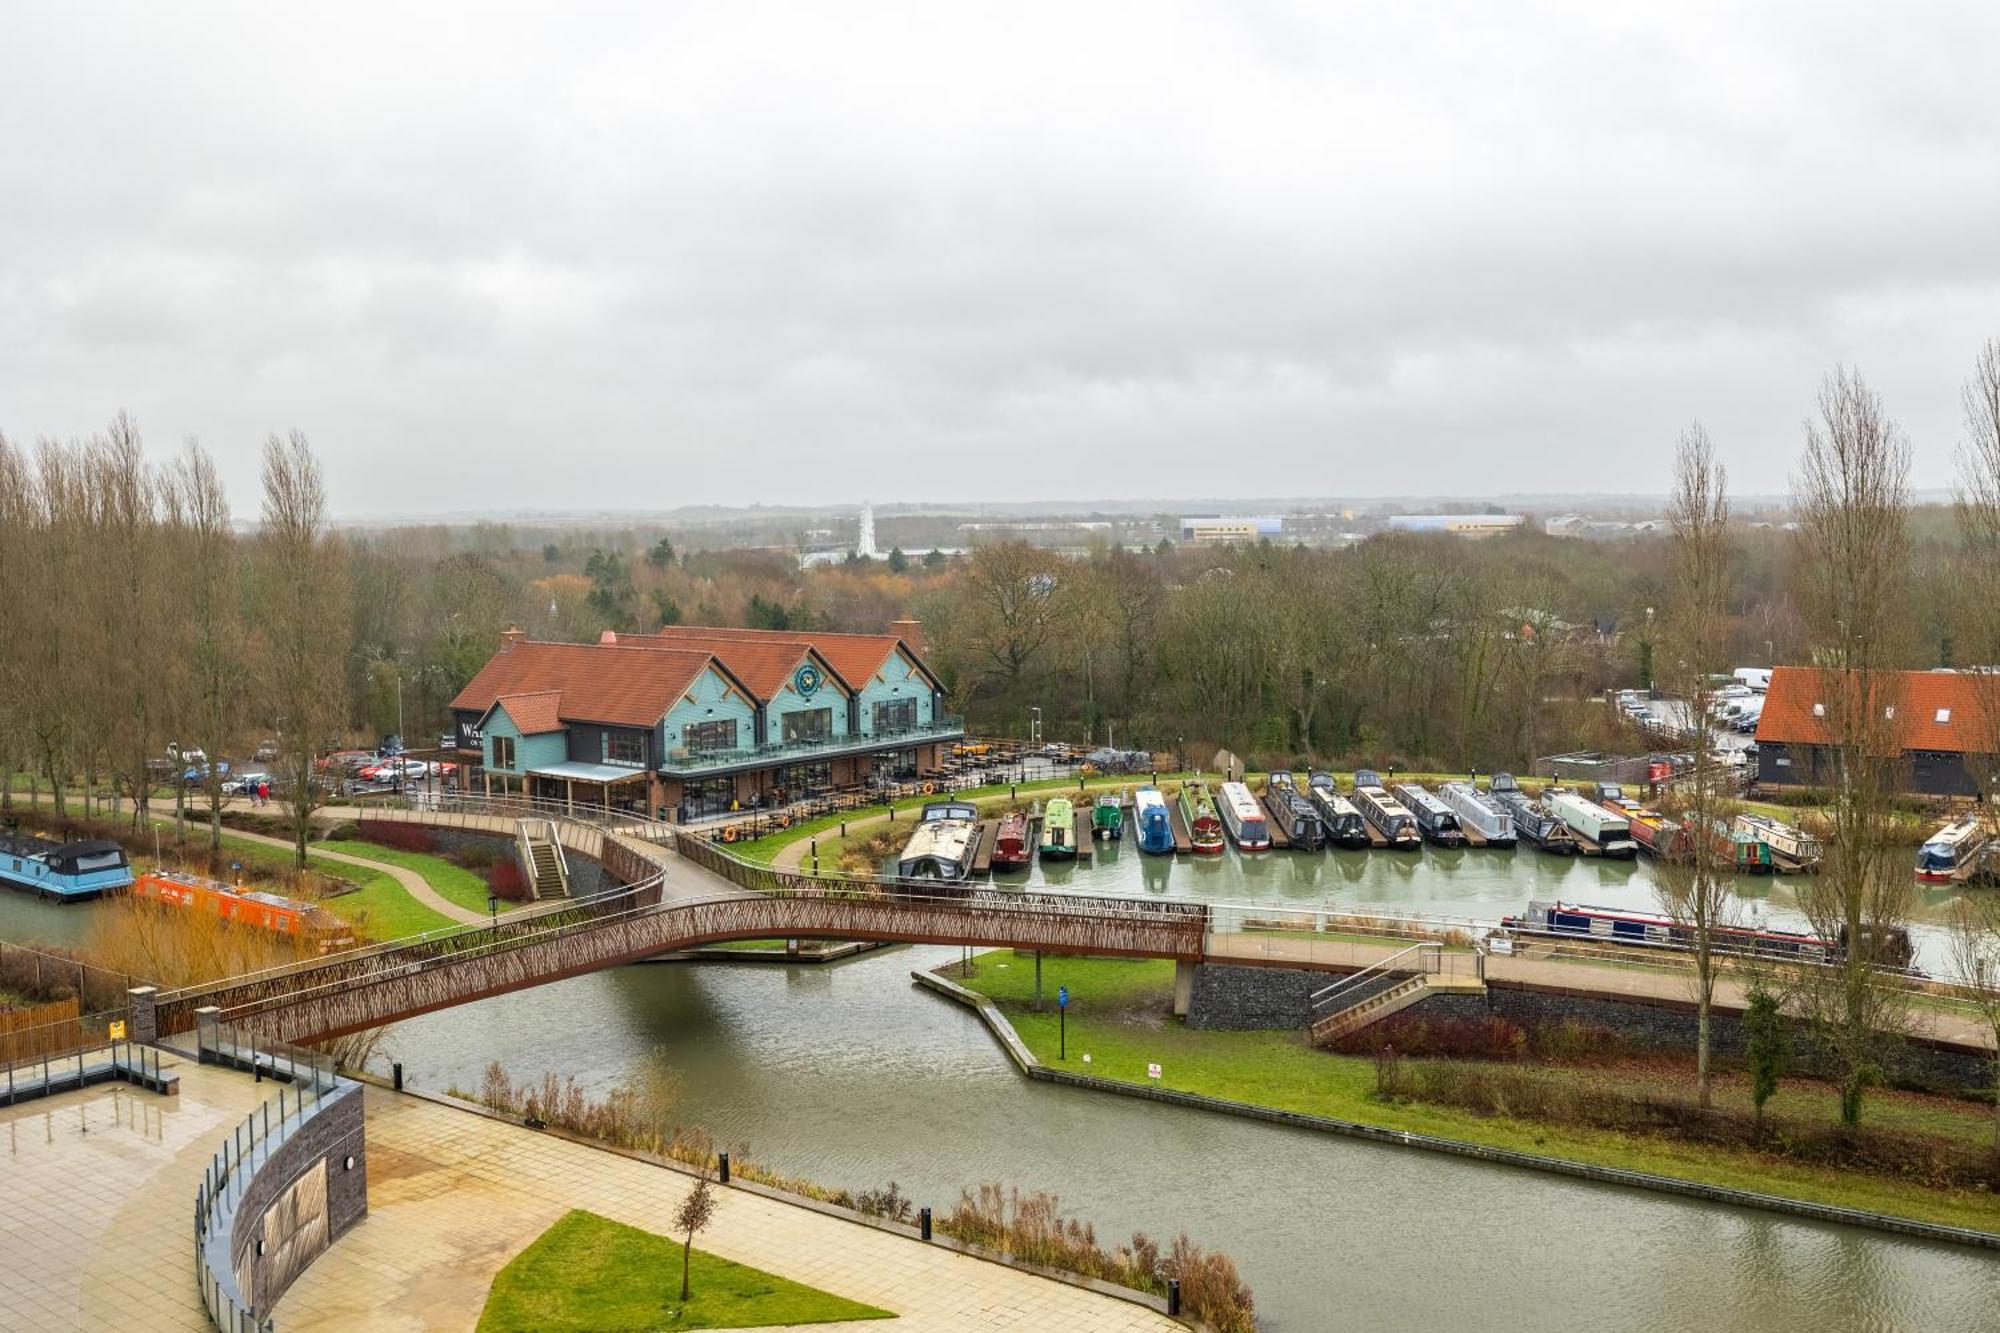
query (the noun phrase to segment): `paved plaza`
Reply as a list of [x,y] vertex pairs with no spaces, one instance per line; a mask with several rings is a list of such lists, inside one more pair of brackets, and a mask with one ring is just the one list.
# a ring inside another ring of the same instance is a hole
[[[114,1084],[0,1110],[0,1180],[0,1333],[96,1328],[192,1333],[209,1330],[193,1274],[192,1225],[195,1191],[213,1150],[274,1086],[168,1054],[162,1066],[180,1076],[180,1094],[172,1099]],[[675,1172],[372,1086],[366,1090],[371,1214],[316,1261],[273,1311],[284,1333],[318,1330],[472,1330],[496,1271],[568,1210],[580,1207],[663,1235],[691,1180]],[[1146,1309],[756,1195],[725,1189],[702,1249],[898,1313],[894,1323],[818,1325],[820,1329],[1139,1331],[1182,1327]]]

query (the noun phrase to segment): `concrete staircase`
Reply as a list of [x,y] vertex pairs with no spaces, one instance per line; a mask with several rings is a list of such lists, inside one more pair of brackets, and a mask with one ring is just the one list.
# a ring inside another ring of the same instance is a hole
[[1376,991],[1351,1004],[1315,1017],[1308,1029],[1309,1040],[1316,1046],[1326,1045],[1402,1010],[1424,998],[1431,992],[1430,977],[1420,974],[1399,981],[1385,989]]
[[570,894],[566,858],[552,821],[540,819],[524,819],[517,822],[517,838],[523,867],[537,900],[569,898]]
[[[1449,969],[1442,945],[1426,942],[1408,947],[1337,980],[1313,994],[1307,1028],[1308,1038],[1316,1047],[1330,1044],[1437,994],[1484,994],[1483,966],[1466,976],[1461,969]],[[1459,954],[1449,960],[1456,966],[1470,956]]]

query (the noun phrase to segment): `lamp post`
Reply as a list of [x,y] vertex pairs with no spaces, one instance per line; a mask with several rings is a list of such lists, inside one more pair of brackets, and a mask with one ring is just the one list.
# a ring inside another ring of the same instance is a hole
[[497,893],[489,892],[488,902],[489,912],[493,929],[497,930],[497,922],[498,900]]
[[1032,746],[1039,746],[1041,742],[1042,710],[1039,706],[1031,706],[1031,731],[1030,742]]

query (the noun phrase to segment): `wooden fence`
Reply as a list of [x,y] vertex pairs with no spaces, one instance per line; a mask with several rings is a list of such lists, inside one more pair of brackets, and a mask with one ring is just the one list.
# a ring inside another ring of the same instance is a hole
[[0,1012],[0,1068],[15,1062],[74,1051],[84,1043],[84,1028],[79,1001],[74,998]]

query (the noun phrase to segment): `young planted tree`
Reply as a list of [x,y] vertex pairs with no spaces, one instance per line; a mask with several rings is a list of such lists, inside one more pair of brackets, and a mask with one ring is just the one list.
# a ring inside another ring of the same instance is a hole
[[101,515],[93,561],[102,595],[98,619],[107,631],[107,650],[97,669],[105,697],[98,721],[106,740],[116,742],[113,760],[133,798],[132,825],[137,828],[149,809],[150,781],[148,762],[160,740],[160,706],[168,692],[158,689],[157,673],[164,668],[146,649],[163,645],[165,622],[161,576],[165,544],[159,517],[158,491],[134,423],[122,411],[113,421],[108,437],[95,443],[88,457],[89,482]]
[[297,865],[305,867],[312,813],[322,802],[325,790],[317,773],[317,759],[337,737],[346,721],[346,658],[349,646],[349,597],[341,548],[327,521],[325,492],[319,468],[305,435],[294,430],[288,438],[270,437],[264,449],[262,527],[259,536],[259,594],[267,712],[283,738],[284,801],[291,821]]
[[1658,890],[1667,913],[1686,928],[1693,945],[1694,985],[1697,1019],[1697,1091],[1702,1108],[1712,1106],[1711,1021],[1716,978],[1715,931],[1734,917],[1733,864],[1721,851],[1714,830],[1728,794],[1726,777],[1715,751],[1715,720],[1710,710],[1711,679],[1727,669],[1729,580],[1727,475],[1704,428],[1698,422],[1682,433],[1675,458],[1674,489],[1667,516],[1671,531],[1671,571],[1666,626],[1670,676],[1689,705],[1694,761],[1692,773],[1677,791],[1680,821],[1688,841],[1683,858],[1662,863]]
[[1775,1092],[1789,1062],[1781,1001],[1777,993],[1762,985],[1757,985],[1748,993],[1743,1021],[1746,1039],[1746,1054],[1750,1077],[1756,1136],[1762,1137],[1766,1103]]
[[690,1297],[691,1253],[693,1238],[711,1223],[717,1203],[707,1174],[702,1174],[697,1179],[693,1188],[677,1209],[674,1222],[675,1228],[684,1238],[683,1267],[680,1298],[685,1303]]
[[1831,793],[1830,835],[1820,873],[1803,881],[1800,903],[1818,933],[1845,945],[1841,962],[1804,969],[1801,991],[1818,1040],[1838,1072],[1843,1124],[1859,1124],[1865,1090],[1880,1079],[1883,1049],[1905,1025],[1908,997],[1898,988],[1878,984],[1883,945],[1908,919],[1913,895],[1911,876],[1893,840],[1893,799],[1901,787],[1904,719],[1900,720],[1895,669],[1901,664],[1908,557],[1908,441],[1857,373],[1839,369],[1824,380],[1794,486],[1799,527],[1795,576],[1819,670],[1815,720],[1823,730],[1825,762],[1812,779]]

